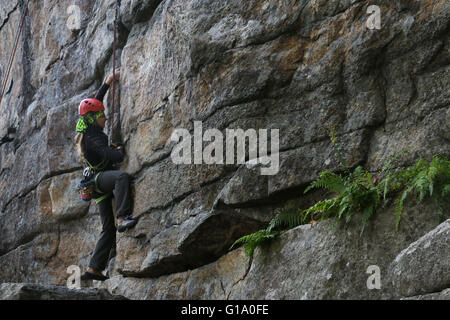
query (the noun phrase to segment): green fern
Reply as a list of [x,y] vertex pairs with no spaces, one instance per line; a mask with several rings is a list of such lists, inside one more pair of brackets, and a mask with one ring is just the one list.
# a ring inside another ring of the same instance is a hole
[[338,201],[337,197],[332,199],[326,199],[318,202],[309,208],[305,210],[304,211],[303,216],[303,220],[306,221],[311,219],[315,216],[317,216],[322,220],[326,219],[331,215],[335,213],[338,208]]
[[302,224],[304,220],[300,210],[292,208],[280,210],[276,215],[270,222],[266,230],[270,233],[271,232],[276,229],[283,229],[281,230],[291,229]]
[[361,234],[363,233],[366,223],[375,212],[381,201],[381,192],[380,188],[374,184],[372,175],[359,165],[355,170],[346,176],[337,175],[328,171],[322,172],[319,176],[305,191],[306,193],[313,188],[321,187],[328,190],[333,191],[337,194],[334,198],[321,201],[304,211],[305,218],[314,214],[318,214],[321,220],[333,217],[340,219],[344,219],[346,223],[350,222],[353,215],[359,212],[362,214],[362,227]]
[[403,171],[395,168],[395,164],[398,159],[402,156],[406,154],[411,152],[411,149],[405,149],[400,152],[389,158],[383,166],[381,172],[378,174],[383,177],[379,184],[383,189],[383,200],[387,200],[386,199],[388,195],[402,190],[403,184],[398,181],[400,176],[401,176]]
[[443,211],[442,207],[448,200],[447,194],[448,195],[450,188],[450,161],[440,156],[434,156],[430,164],[421,158],[416,165],[410,168],[404,170],[397,174],[397,178],[405,188],[399,197],[395,200],[396,229],[398,229],[401,218],[403,212],[404,202],[410,194],[416,194],[418,197],[418,201],[421,202],[428,196],[434,200],[438,208],[438,220]]
[[326,170],[327,171],[324,171],[319,174],[319,178],[312,182],[310,186],[309,186],[305,189],[304,193],[306,193],[312,189],[315,188],[323,188],[333,192],[342,192],[345,188],[345,182],[343,178],[339,175]]
[[242,237],[236,240],[230,248],[231,251],[235,246],[243,244],[246,254],[251,257],[253,256],[253,253],[257,246],[260,246],[268,242],[279,235],[282,232],[276,231],[269,232],[265,229],[263,229],[251,234]]
[[253,253],[257,246],[261,246],[268,243],[273,239],[277,237],[285,230],[291,229],[295,227],[304,223],[303,217],[300,210],[291,206],[287,206],[282,209],[277,211],[277,213],[273,219],[270,222],[267,228],[260,230],[248,235],[242,237],[236,240],[230,248],[230,250],[235,247],[239,245],[243,245],[246,252],[248,256],[252,257]]
[[335,194],[333,198],[323,200],[304,210],[300,210],[298,206],[287,206],[280,210],[270,222],[267,228],[237,239],[229,249],[239,245],[243,245],[247,254],[252,257],[255,247],[266,244],[287,230],[316,219],[322,220],[334,217],[337,221],[343,219],[346,223],[350,222],[353,216],[359,214],[361,218],[362,225],[360,235],[362,235],[369,220],[373,217],[383,200],[389,195],[402,192],[395,200],[396,230],[400,223],[405,201],[409,195],[416,194],[419,201],[423,201],[426,197],[434,198],[439,210],[439,217],[443,212],[443,204],[450,204],[450,160],[436,155],[429,164],[421,158],[414,166],[404,169],[394,169],[394,161],[410,150],[405,150],[390,159],[383,167],[381,172],[382,180],[377,184],[378,174],[376,179],[360,165],[351,172],[347,170],[345,175],[336,174],[327,170],[320,173],[318,178],[305,189],[304,194],[315,188],[325,189]]
[[448,195],[450,195],[450,184],[446,184],[448,185],[444,185],[442,188],[442,191],[441,196],[444,197]]

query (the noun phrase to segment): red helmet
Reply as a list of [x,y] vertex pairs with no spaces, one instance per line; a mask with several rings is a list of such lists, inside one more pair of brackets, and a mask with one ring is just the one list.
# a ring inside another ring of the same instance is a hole
[[91,111],[95,112],[100,111],[104,111],[105,109],[104,105],[103,104],[100,100],[93,98],[89,98],[81,101],[81,102],[78,109],[79,114],[84,117],[87,113]]

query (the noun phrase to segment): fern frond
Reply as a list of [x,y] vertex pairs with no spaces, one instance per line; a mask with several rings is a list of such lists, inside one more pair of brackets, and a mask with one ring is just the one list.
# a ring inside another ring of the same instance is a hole
[[235,241],[231,246],[229,249],[230,250],[239,245],[247,243],[253,241],[257,240],[260,236],[261,238],[261,233],[266,230],[260,230],[256,232],[245,236],[243,236]]
[[362,227],[360,235],[362,235],[364,231],[366,223],[370,219],[373,214],[375,210],[375,206],[373,205],[368,205],[364,210],[362,214]]
[[401,196],[395,200],[395,207],[394,211],[396,216],[396,221],[395,225],[397,231],[399,226],[399,225],[403,211],[404,201],[412,190],[413,190],[414,186],[412,185],[411,185],[404,191],[403,192]]
[[345,184],[343,178],[339,175],[338,175],[327,170],[320,173],[318,178],[314,181],[305,189],[304,193],[306,193],[310,190],[314,188],[322,188],[331,191],[340,193],[341,192],[345,189]]
[[271,220],[267,229],[265,229],[269,232],[272,232],[273,230],[278,228],[289,229],[296,227],[302,224],[304,220],[302,216],[301,211],[297,210],[293,209],[295,210],[282,210]]
[[322,188],[336,193],[334,198],[319,201],[307,209],[302,211],[298,209],[298,205],[284,208],[277,212],[275,216],[270,222],[267,228],[237,239],[230,248],[231,249],[238,245],[243,245],[247,254],[251,257],[256,247],[267,243],[279,235],[284,231],[305,223],[311,218],[323,220],[333,216],[336,221],[343,218],[348,223],[355,214],[361,214],[362,224],[360,236],[362,235],[368,222],[376,212],[381,202],[392,192],[401,192],[394,202],[394,213],[396,217],[395,228],[398,230],[404,208],[404,204],[409,195],[414,193],[420,202],[429,196],[435,201],[438,208],[438,218],[443,216],[443,201],[450,203],[450,160],[439,156],[434,156],[430,164],[422,158],[415,165],[404,169],[393,169],[393,163],[400,155],[410,151],[404,151],[399,155],[394,157],[383,166],[381,182],[374,183],[372,175],[360,165],[351,172],[348,168],[342,175],[326,171],[321,172],[318,177],[305,189],[304,194],[314,188]]
[[229,250],[233,249],[235,246],[243,244],[246,254],[250,257],[252,257],[256,247],[268,242],[282,233],[280,232],[269,232],[265,229],[263,229],[251,234],[242,237],[236,240],[230,248]]
[[442,192],[441,193],[442,197],[444,197],[450,194],[450,184],[446,184],[448,185],[444,185],[442,188]]

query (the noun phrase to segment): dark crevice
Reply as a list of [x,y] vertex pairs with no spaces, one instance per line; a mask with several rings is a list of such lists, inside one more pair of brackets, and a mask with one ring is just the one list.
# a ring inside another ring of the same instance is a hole
[[[240,282],[245,280],[245,279],[249,273],[253,262],[253,257],[252,255],[249,259],[247,267],[243,276],[239,280],[232,284],[232,289]],[[229,300],[229,298],[233,290],[232,291],[231,289],[226,298],[226,300]]]
[[242,203],[234,204],[225,204],[222,200],[216,201],[215,208],[220,210],[235,209],[242,209],[253,208],[257,209],[263,207],[270,206],[275,205],[273,206],[279,205],[288,201],[299,197],[299,195],[303,195],[304,191],[310,182],[304,184],[280,190],[273,193],[262,199],[250,200]]
[[[30,19],[25,19],[23,34],[21,37],[22,45],[23,49],[22,53],[23,69],[23,78],[21,86],[21,94],[23,97],[23,102],[18,111],[18,115],[23,112],[25,112],[30,104],[32,103],[34,95],[36,94],[37,90],[32,83],[33,78],[32,63],[27,63],[29,59],[33,54],[32,48],[30,47],[32,43],[29,39],[33,39],[33,35],[31,33],[31,24]],[[30,16],[31,14],[30,10],[26,11]],[[20,131],[20,125],[19,128]]]
[[[140,1],[141,5],[140,7],[136,9],[134,22],[136,23],[134,24],[145,22],[151,20],[151,19],[154,15],[154,14],[158,7],[162,2],[165,2],[162,0],[152,0],[154,1],[148,1],[142,2]],[[148,3],[150,2],[150,6]],[[144,7],[141,6],[143,5]]]
[[36,237],[40,235],[42,232],[42,230],[36,230],[34,231],[29,233],[19,239],[14,245],[15,246],[10,247],[5,250],[0,250],[0,259],[4,256],[5,256],[14,251],[18,249],[18,248],[34,241]]
[[16,128],[11,127],[7,129],[7,133],[0,141],[0,148],[3,144],[8,143],[14,141],[16,134],[17,131]]

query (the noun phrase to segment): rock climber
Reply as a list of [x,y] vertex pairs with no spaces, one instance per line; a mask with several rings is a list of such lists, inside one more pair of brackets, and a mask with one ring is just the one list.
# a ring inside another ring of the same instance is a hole
[[[101,273],[106,267],[111,253],[115,251],[116,237],[116,231],[122,232],[135,226],[138,221],[132,217],[130,203],[129,174],[124,171],[114,169],[114,164],[122,162],[124,158],[124,150],[122,146],[108,145],[108,137],[103,131],[107,120],[104,111],[103,99],[112,82],[120,78],[120,70],[116,69],[101,87],[94,98],[83,99],[78,107],[80,118],[76,127],[77,134],[75,140],[79,156],[95,173],[95,192],[93,197],[98,204],[102,226],[102,230],[93,254],[90,260],[88,269],[80,279],[85,280],[96,280],[103,281],[109,278]],[[112,205],[112,195],[115,199],[117,223],[116,229]]]

